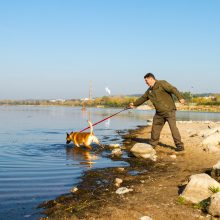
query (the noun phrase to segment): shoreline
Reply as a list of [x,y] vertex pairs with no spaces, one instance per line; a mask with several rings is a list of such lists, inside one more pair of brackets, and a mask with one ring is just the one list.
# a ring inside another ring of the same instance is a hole
[[[220,106],[216,105],[177,105],[177,111],[181,111],[186,112],[186,111],[195,112],[214,113],[220,113]],[[87,108],[86,109],[82,109],[83,107],[82,105],[78,105],[52,104],[0,104],[0,107],[11,106],[32,106],[51,107],[66,107],[79,108],[83,111],[90,108],[96,108],[115,109],[122,109],[125,107],[123,106],[119,106],[115,107],[105,106],[100,107],[98,106],[87,106]],[[154,108],[147,105],[143,105],[138,107],[137,106],[137,110],[142,111],[154,110]]]
[[[180,154],[174,151],[174,146],[167,124],[162,131],[159,145],[155,148],[159,159],[155,162],[138,158],[132,156],[125,158],[113,158],[113,160],[125,161],[129,163],[129,166],[121,168],[108,168],[91,170],[85,172],[81,179],[82,180],[77,186],[78,190],[76,192],[63,195],[54,200],[43,203],[40,207],[44,208],[47,218],[41,218],[42,220],[47,219],[68,219],[72,220],[81,219],[101,219],[105,220],[110,219],[138,219],[144,216],[149,216],[155,220],[167,219],[172,220],[181,219],[211,219],[210,216],[191,206],[179,204],[178,197],[180,192],[181,186],[190,175],[208,171],[220,158],[220,153],[213,154],[205,152],[199,145],[201,142],[201,137],[195,136],[191,136],[191,132],[199,131],[217,123],[208,121],[210,122],[177,122],[186,149],[184,154]],[[146,142],[150,136],[151,126],[143,126],[133,130],[128,130],[128,134],[122,136],[124,140],[123,144],[128,152],[133,145],[138,142]],[[124,195],[118,195],[114,192],[119,188],[115,186],[115,178],[119,178],[123,180],[122,187],[126,187],[134,190]]]

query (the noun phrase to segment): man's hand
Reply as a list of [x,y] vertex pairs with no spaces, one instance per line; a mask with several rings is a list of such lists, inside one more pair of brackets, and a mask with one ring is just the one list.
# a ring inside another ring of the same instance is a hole
[[135,108],[134,104],[133,103],[129,103],[129,107],[132,109]]
[[179,101],[181,104],[185,104],[185,100],[184,99],[180,99]]

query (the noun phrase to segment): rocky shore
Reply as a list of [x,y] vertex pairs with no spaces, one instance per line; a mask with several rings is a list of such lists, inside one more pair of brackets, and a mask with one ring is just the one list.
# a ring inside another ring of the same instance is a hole
[[[124,135],[124,142],[123,147],[116,145],[114,150],[110,157],[114,160],[122,160],[128,162],[130,165],[126,167],[110,168],[86,171],[82,179],[82,181],[71,189],[69,194],[63,195],[55,200],[48,201],[40,205],[44,209],[44,213],[47,217],[41,219],[71,219],[86,219],[90,220],[95,219],[110,220],[121,219],[132,220],[136,219],[147,220],[165,220],[216,219],[218,215],[218,200],[216,200],[218,194],[219,173],[218,162],[220,159],[220,124],[212,122],[178,122],[178,126],[185,146],[185,151],[180,153],[176,152],[168,125],[165,125],[162,131],[159,145],[154,149],[156,153],[156,160],[154,152],[153,157],[143,158],[134,156],[130,150],[137,143],[145,145],[150,137],[151,126],[141,127]],[[193,175],[200,178],[209,178],[217,182],[213,185],[206,186],[199,184],[207,181],[202,179],[200,183]],[[217,209],[213,212],[210,202],[214,195]],[[113,153],[119,151],[126,152],[128,156],[121,158],[120,153]],[[113,146],[106,146],[103,150],[110,150]],[[197,195],[203,195],[197,200],[193,200]],[[196,189],[190,188],[194,179],[194,185]]]

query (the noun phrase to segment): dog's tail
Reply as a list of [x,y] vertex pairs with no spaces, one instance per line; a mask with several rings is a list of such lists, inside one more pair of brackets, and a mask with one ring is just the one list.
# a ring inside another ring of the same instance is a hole
[[93,126],[91,122],[91,121],[88,120],[88,121],[90,128],[90,134],[93,134]]

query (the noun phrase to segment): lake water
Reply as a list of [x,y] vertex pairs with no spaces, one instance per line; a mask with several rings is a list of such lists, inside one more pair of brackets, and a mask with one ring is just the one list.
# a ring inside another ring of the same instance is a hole
[[[87,119],[91,120],[94,123],[121,110],[119,109],[99,109],[91,108],[86,111],[82,111],[81,108],[63,107],[22,106],[21,106],[0,106],[0,208],[0,218],[5,220],[38,219],[40,215],[40,210],[36,209],[37,205],[45,200],[53,199],[61,194],[68,193],[72,186],[76,185],[80,181],[80,177],[85,170],[97,168],[120,166],[126,166],[127,164],[123,162],[114,162],[101,155],[97,155],[92,151],[81,150],[65,144],[66,132],[74,131],[78,131],[88,126]],[[120,143],[123,141],[117,131],[120,130],[133,129],[140,125],[146,125],[146,119],[151,119],[155,111],[144,111],[131,110],[125,111],[114,117],[94,127],[95,134],[100,139],[103,144]],[[177,112],[177,120],[205,120],[220,121],[220,113],[206,113],[184,112]],[[94,163],[87,163],[92,160]]]

